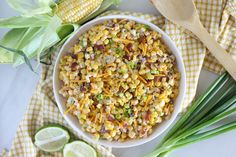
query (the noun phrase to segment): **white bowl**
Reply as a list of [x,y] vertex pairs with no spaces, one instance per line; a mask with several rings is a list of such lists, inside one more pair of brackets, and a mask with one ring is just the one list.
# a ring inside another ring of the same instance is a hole
[[[111,16],[106,16],[95,19],[87,23],[78,29],[75,34],[68,39],[61,49],[57,58],[54,69],[53,78],[53,89],[56,101],[60,111],[63,116],[70,126],[77,132],[83,136],[88,140],[92,140],[97,143],[103,145],[113,147],[128,147],[140,145],[145,143],[153,139],[158,136],[162,133],[169,127],[176,117],[180,111],[183,100],[185,94],[186,86],[186,78],[183,60],[179,51],[169,37],[159,28],[155,25],[149,22],[142,19],[130,16],[118,15],[113,15]],[[76,43],[79,36],[89,29],[95,25],[99,24],[106,20],[115,19],[113,18],[120,19],[126,19],[131,20],[150,26],[154,30],[162,34],[162,40],[169,48],[175,56],[177,61],[178,70],[180,71],[181,75],[179,94],[175,101],[174,106],[174,110],[170,118],[171,119],[166,120],[153,129],[153,132],[148,137],[140,139],[129,140],[124,142],[101,140],[95,141],[89,133],[82,131],[81,127],[77,118],[69,114],[63,114],[66,110],[66,105],[65,107],[66,100],[59,94],[59,90],[62,84],[58,77],[59,75],[59,61],[62,55],[69,51],[72,46]]]

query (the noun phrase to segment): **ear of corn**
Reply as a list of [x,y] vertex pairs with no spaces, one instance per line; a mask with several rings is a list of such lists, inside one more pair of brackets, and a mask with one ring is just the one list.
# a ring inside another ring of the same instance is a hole
[[103,1],[104,0],[62,0],[64,1],[60,1],[57,7],[55,12],[57,16],[61,18],[64,23],[75,23],[92,13],[97,10]]

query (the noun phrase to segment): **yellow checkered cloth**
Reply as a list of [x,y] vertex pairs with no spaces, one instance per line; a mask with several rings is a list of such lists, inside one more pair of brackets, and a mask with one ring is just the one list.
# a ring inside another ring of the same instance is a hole
[[[49,66],[43,65],[41,78],[34,95],[31,100],[23,120],[18,127],[15,139],[9,152],[5,152],[3,156],[16,157],[52,156],[62,156],[61,152],[51,154],[47,154],[37,149],[33,142],[33,137],[37,129],[47,124],[60,124],[66,127],[80,139],[85,139],[70,128],[60,113],[55,102],[52,90],[52,75],[54,63],[57,53],[55,53],[53,64]],[[223,71],[222,67],[210,54],[199,40],[189,32],[182,29],[160,16],[156,16],[147,14],[116,11],[109,11],[103,15],[120,14],[131,15],[145,19],[155,24],[164,30],[176,44],[182,54],[186,69],[187,79],[187,92],[183,106],[183,111],[188,106],[193,99],[195,94],[200,72],[202,66],[214,72],[219,73]],[[236,2],[233,0],[195,0],[202,23],[208,30],[228,52],[232,54],[233,57],[236,57]],[[111,149],[97,145],[91,141],[87,141],[93,146],[94,146],[101,156],[113,157],[114,156],[111,152]]]

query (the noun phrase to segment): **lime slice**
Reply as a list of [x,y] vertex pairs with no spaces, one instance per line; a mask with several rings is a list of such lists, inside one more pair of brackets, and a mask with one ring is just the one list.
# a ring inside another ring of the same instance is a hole
[[97,153],[96,153],[95,149],[86,143],[81,141],[75,141],[71,143],[65,145],[63,152],[63,157],[97,157]]
[[62,127],[56,125],[54,126],[50,126],[44,127],[38,131],[35,135],[35,145],[40,149],[46,152],[53,152],[57,151],[62,150],[66,143],[68,143],[68,142],[70,138],[68,131]]

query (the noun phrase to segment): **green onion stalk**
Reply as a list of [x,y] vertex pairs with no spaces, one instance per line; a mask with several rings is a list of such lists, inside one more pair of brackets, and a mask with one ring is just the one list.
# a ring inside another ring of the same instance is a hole
[[[196,99],[188,109],[173,126],[155,149],[144,157],[166,157],[172,151],[181,147],[200,141],[205,140],[232,130],[236,129],[236,121],[235,121],[215,127],[214,124],[236,113],[236,109],[235,105],[236,101],[236,81],[226,72],[219,77],[198,99]],[[211,129],[213,126],[215,128]]]

